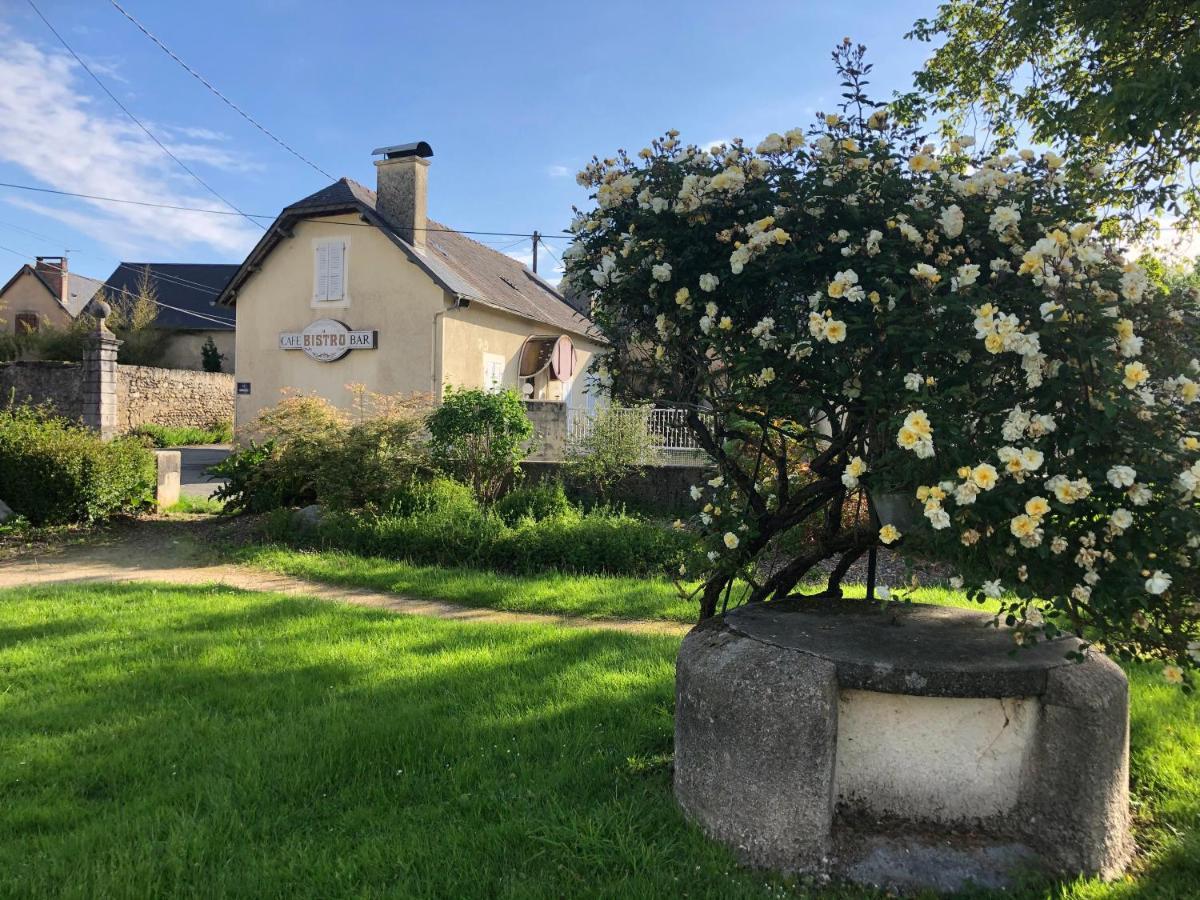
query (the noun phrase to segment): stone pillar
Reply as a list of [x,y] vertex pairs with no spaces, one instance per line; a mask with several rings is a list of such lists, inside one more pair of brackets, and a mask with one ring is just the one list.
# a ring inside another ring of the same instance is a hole
[[118,349],[122,342],[108,329],[102,316],[94,332],[89,335],[83,354],[82,375],[83,379],[82,400],[82,417],[84,425],[96,431],[103,440],[112,440],[118,433],[116,380]]
[[173,506],[179,502],[181,493],[181,450],[155,450],[157,474],[156,503],[160,509],[165,509]]

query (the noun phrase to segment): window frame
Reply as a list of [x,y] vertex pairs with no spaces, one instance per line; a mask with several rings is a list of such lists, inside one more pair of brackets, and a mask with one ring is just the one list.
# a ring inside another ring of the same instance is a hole
[[[39,332],[42,318],[40,314],[35,311],[22,311],[16,312],[14,316],[14,334],[18,335],[27,334],[34,334]],[[22,321],[32,319],[32,327],[28,327],[22,328]]]

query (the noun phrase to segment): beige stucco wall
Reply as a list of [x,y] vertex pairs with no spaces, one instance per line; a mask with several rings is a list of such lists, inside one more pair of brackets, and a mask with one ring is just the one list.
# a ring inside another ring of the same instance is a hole
[[[363,227],[355,214],[297,223],[293,237],[282,240],[264,260],[261,269],[240,288],[236,303],[236,382],[250,382],[251,395],[237,395],[236,427],[246,428],[261,409],[276,404],[287,390],[318,394],[341,406],[350,406],[351,394],[345,385],[361,383],[373,391],[386,394],[428,392],[432,388],[435,316],[447,307],[444,292],[378,230]],[[324,317],[338,319],[354,330],[378,330],[378,349],[352,351],[338,361],[324,363],[312,359],[301,351],[277,349],[280,332],[300,332],[310,323]],[[346,262],[348,303],[313,304],[313,240],[343,238],[348,242]]]
[[235,332],[227,330],[197,330],[172,332],[168,333],[166,350],[159,364],[165,368],[203,370],[201,348],[210,335],[218,349],[226,357],[222,362],[222,372],[230,373],[235,370],[236,355],[235,350]]
[[844,690],[839,695],[835,787],[836,800],[856,811],[879,815],[952,823],[1004,814],[1014,809],[1037,734],[1041,706],[1037,698],[943,698]]
[[[526,339],[532,334],[547,335],[564,333],[558,329],[473,302],[467,309],[453,309],[444,316],[443,385],[458,387],[480,387],[483,383],[485,358],[488,354],[504,357],[503,386],[514,390],[518,388],[519,353]],[[557,400],[578,407],[586,404],[583,393],[584,375],[600,346],[577,335],[570,335],[577,352],[575,377],[552,396],[537,399]]]
[[59,302],[54,298],[39,279],[30,272],[25,272],[16,280],[0,298],[0,329],[8,333],[15,333],[16,317],[19,313],[33,312],[39,315],[39,327],[53,326],[59,329],[70,324],[71,318]]
[[[484,353],[495,353],[505,358],[505,385],[517,387],[517,352],[530,334],[554,334],[557,330],[474,302],[465,309],[453,308],[452,298],[380,231],[362,226],[356,214],[299,222],[292,238],[282,240],[264,260],[261,269],[240,288],[236,302],[236,382],[250,382],[250,395],[237,395],[236,426],[242,433],[261,410],[278,402],[287,390],[322,395],[343,408],[352,405],[348,384],[363,384],[371,391],[384,394],[430,393],[439,397],[443,386],[482,387]],[[339,360],[325,363],[311,359],[302,351],[277,349],[280,332],[298,332],[323,316],[341,321],[354,330],[378,330],[378,349],[352,351]],[[346,239],[347,303],[313,304],[313,241],[336,238]],[[584,371],[597,347],[589,341],[572,336],[579,353],[577,371]],[[577,406],[585,403],[580,390]]]

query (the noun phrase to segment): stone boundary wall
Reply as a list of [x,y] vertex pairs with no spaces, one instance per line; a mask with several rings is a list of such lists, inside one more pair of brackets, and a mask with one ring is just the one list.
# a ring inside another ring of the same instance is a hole
[[152,367],[118,365],[116,379],[118,429],[123,433],[147,423],[176,427],[206,427],[219,422],[232,422],[234,414],[235,383],[233,374]]
[[[220,421],[233,421],[235,382],[232,374],[150,367],[117,365],[116,370],[116,431],[123,433],[147,423],[164,425],[206,427]],[[51,361],[0,362],[0,406],[7,405],[11,396],[19,404],[51,404],[59,415],[74,420],[84,419],[84,368],[81,364]]]
[[74,420],[81,419],[83,412],[82,368],[81,364],[55,361],[16,361],[0,363],[0,406],[7,406],[11,398],[16,404],[51,405],[59,415]]

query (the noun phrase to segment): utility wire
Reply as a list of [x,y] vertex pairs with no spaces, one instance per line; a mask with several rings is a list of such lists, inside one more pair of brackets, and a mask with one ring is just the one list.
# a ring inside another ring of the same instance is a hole
[[0,221],[0,226],[11,228],[15,230],[23,232],[29,235],[49,241],[56,244],[61,244],[65,249],[68,245],[57,238],[40,233],[9,222]]
[[32,0],[27,0],[28,4],[63,46],[104,92],[160,149],[184,171],[207,190],[237,213],[261,228],[265,227],[242,211],[218,192],[183,162],[158,139],[116,96],[79,56],[46,18]]
[[265,127],[226,96],[199,73],[185,62],[115,0],[110,0],[111,5],[115,8],[172,59],[216,96],[256,128],[285,150],[328,179],[337,180],[315,163],[304,156]]
[[[225,210],[220,210],[191,207],[81,193],[7,182],[0,182],[0,187],[42,193],[108,202],[207,214],[231,216],[239,215],[252,219],[274,220],[278,215],[251,214]],[[505,232],[426,227],[417,229],[424,232],[523,238],[531,238],[533,233]],[[377,227],[370,223],[350,222],[348,223],[320,223],[334,226]],[[568,239],[565,232],[561,239]],[[539,237],[547,236],[539,233]]]

